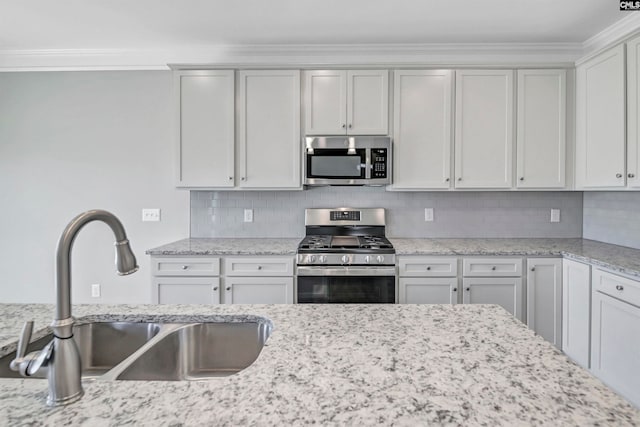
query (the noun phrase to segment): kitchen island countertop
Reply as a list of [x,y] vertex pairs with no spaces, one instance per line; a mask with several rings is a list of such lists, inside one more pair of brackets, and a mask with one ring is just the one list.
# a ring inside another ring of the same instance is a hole
[[[277,425],[314,423],[321,425],[427,425],[640,425],[640,412],[500,307],[489,305],[231,305],[227,306],[75,305],[72,311],[77,318],[105,314],[104,319],[124,319],[132,315],[228,315],[251,314],[271,319],[275,329],[255,363],[239,373],[228,377],[192,382],[83,381],[86,396],[68,407],[51,408],[45,407],[46,381],[35,379],[0,379],[0,424],[7,425]],[[0,355],[12,351],[23,321],[32,318],[40,331],[50,322],[55,308],[50,305],[2,304],[0,308]]]

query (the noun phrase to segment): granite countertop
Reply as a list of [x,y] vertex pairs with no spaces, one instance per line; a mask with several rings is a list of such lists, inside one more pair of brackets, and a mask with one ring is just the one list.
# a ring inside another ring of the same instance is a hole
[[[66,407],[50,408],[45,406],[46,381],[35,379],[0,379],[0,424],[7,425],[284,425],[292,424],[347,425],[577,425],[640,425],[640,412],[500,307],[489,305],[339,305],[199,306],[92,306],[73,306],[75,317],[92,315],[96,318],[125,319],[133,315],[188,316],[235,316],[248,314],[265,317],[274,323],[274,331],[254,364],[234,376],[193,382],[83,381],[85,394],[81,400]],[[3,354],[12,350],[23,320],[34,318],[38,329],[49,323],[54,310],[52,305],[6,305],[0,305],[0,347]]]
[[[472,256],[560,256],[582,262],[588,263],[640,279],[640,250],[579,238],[474,238],[462,239],[400,238],[389,238],[396,250],[397,255]],[[294,255],[301,238],[188,238],[148,250],[147,254],[156,256],[161,255],[174,256],[217,255]]]

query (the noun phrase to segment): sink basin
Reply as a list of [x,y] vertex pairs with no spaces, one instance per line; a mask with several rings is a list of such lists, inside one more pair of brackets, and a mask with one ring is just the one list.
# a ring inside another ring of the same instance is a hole
[[[99,377],[123,361],[159,333],[161,327],[159,323],[115,322],[97,322],[74,326],[74,339],[78,347],[81,359],[82,377]],[[0,377],[11,378],[22,378],[18,372],[12,371],[9,367],[10,362],[15,358],[16,353],[14,352],[0,358]],[[28,348],[28,352],[40,350],[54,338],[52,333],[31,343]]]
[[257,358],[270,333],[270,327],[266,323],[201,323],[182,326],[159,340],[118,375],[115,379],[122,380],[193,380],[232,375],[251,365]]
[[[150,322],[99,322],[76,325],[74,329],[74,337],[80,353],[83,379],[112,380],[156,380],[165,381],[198,380],[231,375],[251,365],[259,355],[272,330],[272,323],[266,319],[255,318],[250,320],[245,318],[238,322],[158,323]],[[0,358],[0,378],[22,378],[19,373],[10,370],[9,364],[16,357],[14,352]],[[54,337],[50,334],[31,343],[28,352],[42,349]]]

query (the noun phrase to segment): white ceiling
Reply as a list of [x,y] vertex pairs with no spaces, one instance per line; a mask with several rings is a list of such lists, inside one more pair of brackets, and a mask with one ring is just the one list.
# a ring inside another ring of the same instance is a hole
[[181,0],[0,0],[0,50],[61,49],[149,49],[211,46],[216,45],[289,44],[472,43],[578,43],[583,42],[633,12],[619,12],[617,1],[607,0]]

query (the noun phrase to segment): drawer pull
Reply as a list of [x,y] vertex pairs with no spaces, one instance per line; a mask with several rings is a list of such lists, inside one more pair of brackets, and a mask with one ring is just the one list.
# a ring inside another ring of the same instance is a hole
[[453,288],[452,290],[453,292],[457,292],[457,288]]
[[616,290],[621,291],[625,290],[623,289],[625,288],[621,285],[616,285]]
[[492,269],[494,272],[496,270],[496,266],[492,266],[491,270]]
[[218,289],[217,285],[216,287],[213,287],[213,291],[217,291]]
[[431,267],[429,266],[427,266],[426,270],[429,271],[431,270]]
[[531,270],[533,273],[535,271],[535,267],[532,267]]
[[464,290],[469,291],[470,291],[470,287],[468,287]]
[[231,286],[229,286],[227,287],[226,288],[227,291],[231,291]]
[[182,265],[181,268],[183,270],[187,270],[188,268],[188,266],[186,265]]
[[258,270],[262,270],[263,267],[260,265],[258,265],[257,268]]

